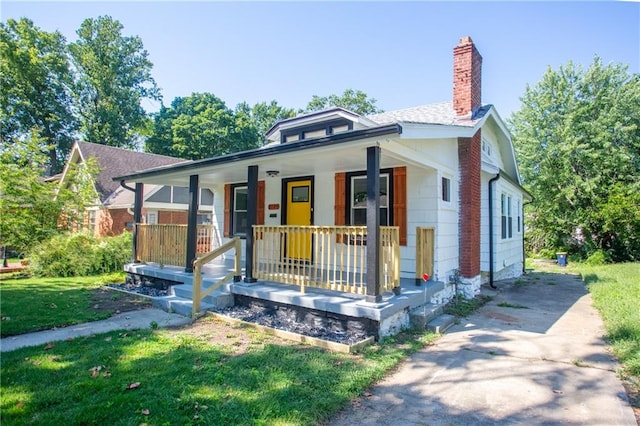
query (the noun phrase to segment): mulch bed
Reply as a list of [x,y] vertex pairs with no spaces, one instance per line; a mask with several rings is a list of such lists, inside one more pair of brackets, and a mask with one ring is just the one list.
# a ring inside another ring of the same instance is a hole
[[235,306],[214,311],[218,314],[276,329],[290,332],[333,342],[349,345],[353,345],[366,339],[371,336],[360,330],[347,330],[343,332],[329,329],[325,327],[319,327],[294,320],[277,314],[277,311],[269,310],[260,306],[253,305],[251,306]]

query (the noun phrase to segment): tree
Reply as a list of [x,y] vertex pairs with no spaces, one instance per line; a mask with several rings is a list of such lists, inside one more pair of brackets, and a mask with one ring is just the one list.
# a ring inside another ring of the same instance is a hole
[[95,163],[90,161],[81,167],[68,170],[68,185],[60,188],[56,181],[48,181],[43,177],[49,157],[38,149],[43,144],[35,132],[30,138],[17,139],[0,147],[0,245],[9,246],[21,251],[26,251],[35,244],[66,230],[79,219],[85,207],[92,203],[97,195],[93,184],[97,171]]
[[535,88],[527,87],[520,110],[512,116],[510,123],[525,185],[529,187],[536,201],[529,210],[530,246],[534,251],[543,248],[568,248],[587,256],[597,250],[603,250],[613,261],[640,260],[640,200],[638,196],[640,192],[640,74],[629,75],[626,66],[619,64],[604,66],[597,56],[587,71],[570,63],[556,71],[549,68]]
[[320,111],[332,107],[341,107],[361,115],[368,115],[382,112],[384,111],[375,105],[377,101],[375,98],[369,98],[367,94],[359,90],[346,89],[341,96],[333,94],[325,97],[314,95],[304,110],[300,111],[306,113],[316,111]]
[[109,16],[103,16],[96,19],[85,19],[77,32],[78,40],[69,46],[77,74],[76,103],[80,117],[81,131],[85,140],[118,147],[136,148],[141,134],[146,132],[150,123],[149,118],[141,105],[141,100],[160,100],[160,92],[151,74],[152,65],[140,37],[126,37],[122,35],[123,25]]
[[154,153],[188,159],[203,159],[258,147],[260,138],[248,111],[241,108],[237,113],[228,108],[222,100],[210,93],[195,93],[187,97],[178,97],[173,100],[170,107],[162,107],[159,112],[155,115],[152,135],[146,141],[145,150]]
[[64,161],[72,146],[74,132],[77,127],[77,122],[72,112],[72,99],[70,90],[73,81],[64,37],[58,32],[49,33],[41,30],[25,17],[17,21],[10,19],[0,25],[0,129],[3,145],[20,138],[27,139],[33,130],[39,134],[40,146],[36,149],[48,153],[47,168],[50,175],[61,171]]
[[236,108],[236,115],[240,110],[251,117],[251,121],[256,128],[259,135],[262,139],[266,133],[273,125],[279,121],[290,118],[295,117],[295,110],[283,107],[278,105],[277,101],[273,100],[270,103],[264,102],[257,103],[252,107],[245,103],[239,104]]

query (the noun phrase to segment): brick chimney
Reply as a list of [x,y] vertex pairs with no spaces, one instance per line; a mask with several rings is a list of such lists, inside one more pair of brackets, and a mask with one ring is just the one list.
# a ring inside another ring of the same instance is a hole
[[459,45],[454,48],[453,104],[457,117],[471,115],[481,104],[481,78],[482,58],[475,46],[471,37],[467,36],[460,39]]
[[[458,138],[458,156],[460,171],[460,218],[459,265],[461,276],[468,279],[473,279],[480,276],[481,214],[481,128],[471,138]],[[471,38],[467,36],[460,39],[459,45],[454,48],[454,73],[453,106],[458,117],[471,117],[473,113],[481,104],[481,70],[482,58],[475,47]]]

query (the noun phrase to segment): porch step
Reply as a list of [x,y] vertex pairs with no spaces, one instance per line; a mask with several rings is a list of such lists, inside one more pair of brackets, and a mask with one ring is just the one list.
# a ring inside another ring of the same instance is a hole
[[455,323],[457,318],[453,315],[447,314],[442,314],[431,320],[427,325],[427,329],[432,332],[441,334],[445,332],[449,327]]
[[441,304],[436,304],[429,303],[416,308],[411,311],[409,315],[410,317],[410,323],[413,327],[422,328],[426,328],[429,323],[434,319],[443,313],[445,305]]
[[[166,311],[176,313],[188,317],[192,317],[193,304],[192,300],[183,298],[176,296],[168,296],[164,297],[153,298],[153,306]],[[199,314],[202,314],[206,311],[216,307],[210,303],[202,302],[200,305]]]
[[[204,302],[212,305],[215,307],[225,307],[233,305],[233,296],[230,291],[230,284],[226,284],[201,300]],[[181,285],[172,286],[172,294],[178,297],[185,299],[192,300],[193,294],[193,286],[190,284],[185,284]],[[202,291],[205,291],[207,287],[203,286]]]

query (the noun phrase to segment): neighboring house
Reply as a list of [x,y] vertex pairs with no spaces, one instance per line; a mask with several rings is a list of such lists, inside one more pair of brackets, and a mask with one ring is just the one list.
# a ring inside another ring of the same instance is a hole
[[[116,235],[132,228],[133,222],[134,190],[123,187],[118,181],[113,180],[114,176],[146,169],[178,164],[186,160],[159,155],[128,150],[105,145],[85,142],[75,142],[60,178],[61,185],[66,185],[71,164],[80,165],[90,158],[95,158],[99,171],[95,179],[96,198],[93,205],[86,209],[82,223],[77,225],[79,229],[88,230],[96,236]],[[166,185],[143,185],[143,222],[157,224],[186,224],[189,194],[187,187]],[[200,209],[198,213],[199,223],[211,223],[212,216],[213,192],[209,189],[201,188]]]
[[[248,281],[253,281],[255,269],[265,260],[261,250],[276,252],[273,264],[277,266],[292,259],[301,270],[326,254],[331,257],[336,245],[346,246],[340,250],[365,249],[367,259],[355,268],[381,272],[383,264],[370,265],[382,258],[381,250],[387,243],[371,244],[371,231],[379,225],[398,226],[400,278],[413,282],[427,272],[430,280],[445,283],[444,299],[451,297],[455,288],[467,296],[477,295],[482,282],[522,275],[524,268],[523,235],[523,205],[532,199],[522,187],[510,134],[494,106],[481,104],[481,58],[470,37],[464,37],[454,49],[453,101],[363,116],[341,108],[334,108],[280,121],[267,132],[268,144],[258,149],[134,173],[123,173],[116,179],[159,185],[171,182],[196,187],[201,185],[214,189],[214,221],[227,238],[238,236],[246,242],[245,255]],[[340,229],[323,248],[318,248],[319,233],[301,241],[283,240],[265,249],[267,238],[262,231],[252,236],[251,226],[263,225],[274,227],[264,231],[277,233],[279,226],[312,226],[343,227],[366,225],[369,234],[356,239]],[[367,301],[381,301],[378,292],[367,291]],[[367,282],[378,279],[375,274],[366,274]],[[187,253],[187,272],[194,256]],[[261,256],[255,267],[252,263],[256,256]]]

